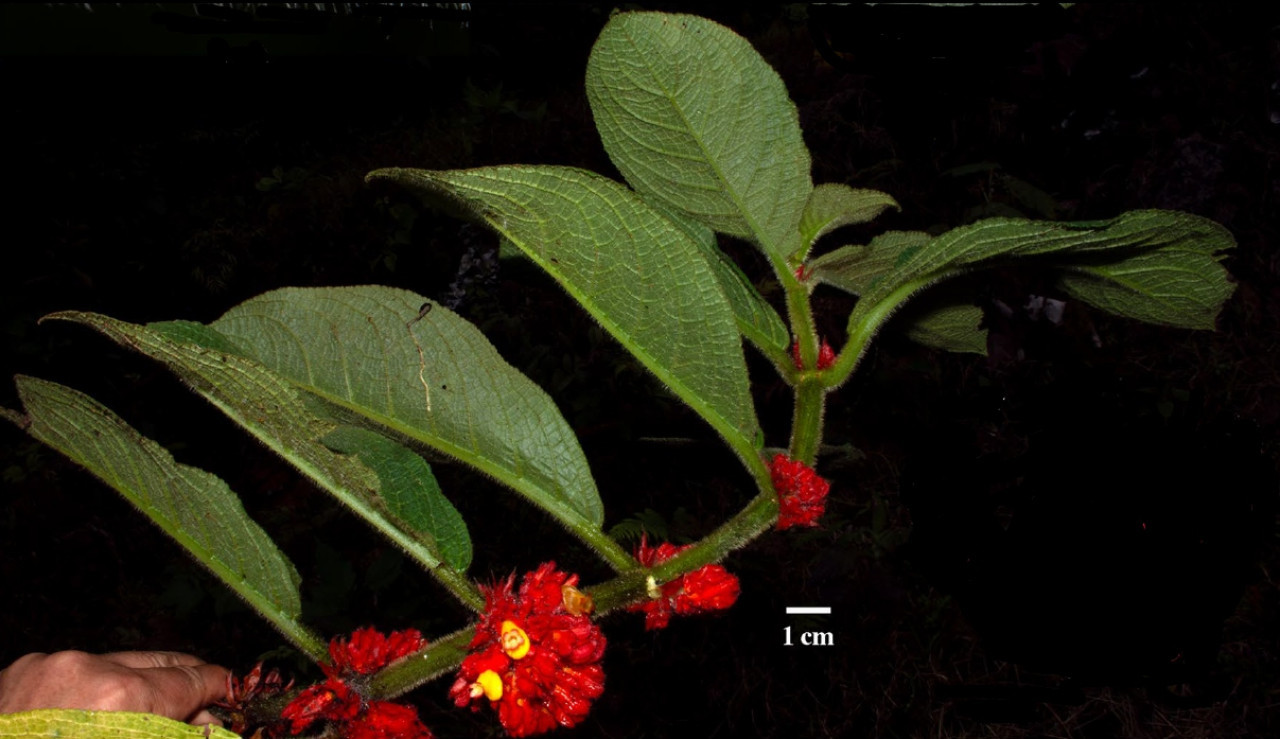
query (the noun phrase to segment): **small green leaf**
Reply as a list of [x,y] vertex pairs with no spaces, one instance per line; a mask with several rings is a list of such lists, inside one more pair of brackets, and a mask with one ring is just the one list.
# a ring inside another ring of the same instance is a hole
[[64,386],[20,375],[15,380],[29,423],[24,427],[30,435],[62,453],[119,492],[274,625],[295,644],[318,660],[326,653],[326,645],[297,622],[301,609],[296,570],[259,526],[245,512],[238,498],[220,478],[202,470],[177,463],[166,449],[143,436],[94,399]]
[[902,318],[908,322],[907,336],[918,343],[934,348],[959,353],[987,354],[987,331],[978,327],[984,315],[980,308],[968,304],[956,305],[952,304],[937,307],[924,311],[919,315],[907,315]]
[[741,451],[758,428],[735,315],[700,247],[682,230],[625,187],[593,173],[565,167],[510,166],[443,172],[403,169],[377,170],[369,179],[389,179],[410,187],[431,198],[448,198],[480,215],[488,224],[519,247],[558,282],[633,355]]
[[855,189],[843,184],[826,183],[815,187],[809,197],[800,223],[801,239],[801,251],[791,257],[796,261],[803,261],[812,245],[822,236],[842,226],[870,222],[888,208],[901,209],[895,199],[883,192],[867,189]]
[[91,737],[95,739],[237,739],[238,735],[219,727],[211,726],[196,726],[152,714],[115,711],[90,711],[67,709],[44,709],[0,715],[0,739],[34,739],[38,737]]
[[902,258],[934,238],[925,232],[890,231],[877,236],[866,246],[844,246],[811,260],[807,266],[815,281],[832,285],[855,295],[863,294],[885,275],[892,271]]
[[472,548],[466,525],[459,513],[443,494],[427,462],[411,450],[370,430],[347,426],[342,426],[322,439],[324,444],[339,452],[357,455],[366,466],[375,471],[381,483],[379,493],[389,513],[422,537],[423,541],[445,562],[459,572],[465,572],[471,563]]
[[587,69],[587,93],[597,128],[610,158],[633,189],[721,232],[751,239],[779,261],[798,249],[800,217],[811,190],[810,158],[801,135],[796,111],[779,76],[744,39],[719,24],[695,16],[645,12],[616,14],[603,29],[591,53]]

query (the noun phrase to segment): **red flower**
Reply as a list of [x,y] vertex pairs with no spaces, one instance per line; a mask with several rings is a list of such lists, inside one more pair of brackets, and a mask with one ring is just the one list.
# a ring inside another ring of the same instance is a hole
[[[650,600],[629,606],[628,610],[634,612],[645,612],[645,630],[661,629],[668,625],[672,613],[686,615],[726,609],[733,605],[739,595],[740,589],[738,580],[721,565],[710,564],[665,583],[659,589],[656,585],[650,589]],[[636,554],[637,560],[646,567],[652,567],[671,558],[688,547],[675,545],[665,542],[655,547],[649,547],[646,538],[642,538]]]
[[281,717],[290,722],[290,734],[299,734],[317,720],[340,721],[349,721],[359,715],[363,702],[362,696],[346,682],[331,676],[326,681],[311,686],[304,690],[283,709]]
[[604,673],[599,663],[605,650],[605,637],[584,613],[574,613],[565,607],[566,594],[577,584],[577,576],[557,571],[553,563],[546,563],[523,578],[519,591],[515,592],[514,576],[485,590],[486,608],[478,623],[469,656],[464,659],[449,695],[460,708],[485,697],[498,712],[500,721],[511,736],[521,737],[548,731],[558,726],[571,727],[585,719],[593,700],[604,691]]
[[415,628],[393,632],[388,637],[368,626],[353,632],[349,641],[338,638],[332,640],[329,647],[333,667],[322,667],[330,677],[336,674],[353,675],[366,675],[374,673],[396,660],[409,655],[425,646],[427,642]]
[[420,722],[415,708],[385,701],[373,701],[359,718],[347,724],[343,736],[347,739],[433,739],[432,732]]
[[817,519],[824,513],[826,497],[830,487],[829,482],[817,475],[812,469],[800,462],[792,460],[778,453],[769,464],[773,486],[779,497],[779,516],[776,528],[781,530],[794,526],[817,526]]
[[[822,339],[817,360],[817,370],[825,370],[831,367],[836,361],[836,356],[834,351],[825,339]],[[801,370],[805,369],[802,362],[798,341],[793,343],[792,348],[792,355],[796,367]]]
[[[299,734],[317,720],[348,722],[348,730],[354,730],[358,723],[365,720],[369,710],[380,702],[369,703],[358,687],[351,684],[352,679],[372,674],[393,662],[424,647],[427,642],[416,629],[398,631],[386,636],[369,627],[355,630],[349,639],[335,638],[330,642],[329,651],[332,664],[320,666],[328,679],[304,690],[283,709],[281,717],[291,722],[291,734]],[[416,711],[403,707],[397,708],[412,711],[416,722]],[[377,737],[379,734],[365,734],[366,737]],[[383,724],[378,723],[370,731]]]

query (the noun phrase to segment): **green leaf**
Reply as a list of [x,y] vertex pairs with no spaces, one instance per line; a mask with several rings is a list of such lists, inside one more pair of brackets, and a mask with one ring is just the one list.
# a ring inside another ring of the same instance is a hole
[[0,715],[0,739],[34,739],[38,737],[92,737],[96,739],[235,739],[240,736],[216,726],[200,727],[153,714],[113,711],[90,711],[67,709],[43,709],[32,711]]
[[987,354],[987,330],[978,328],[984,313],[976,306],[964,304],[959,305],[951,304],[928,309],[919,315],[910,315],[902,317],[908,321],[907,336],[918,343],[934,348],[959,353]]
[[589,103],[606,151],[627,182],[637,191],[723,233],[753,240],[779,261],[798,249],[800,218],[811,189],[809,153],[802,140],[796,111],[779,76],[742,37],[711,21],[693,16],[656,13],[622,13],[611,18],[596,42],[588,62],[586,80]]
[[855,189],[843,184],[826,183],[815,187],[809,197],[800,223],[801,241],[801,251],[792,257],[797,261],[803,261],[814,242],[822,236],[842,226],[870,222],[888,208],[901,209],[895,199],[883,192],[867,189]]
[[561,520],[585,522],[598,528],[603,518],[602,506],[585,458],[572,432],[547,394],[501,358],[487,339],[471,324],[445,308],[409,291],[377,286],[327,288],[286,288],[263,294],[233,308],[211,325],[263,365],[349,415],[341,422],[365,425],[426,445],[474,467],[514,489]]
[[924,232],[890,231],[877,236],[866,246],[844,246],[811,260],[807,266],[813,280],[831,285],[855,295],[863,294],[882,277],[892,271],[903,255],[924,245],[933,237]]
[[904,249],[890,273],[871,284],[851,316],[850,326],[862,320],[893,294],[899,302],[924,286],[982,265],[1016,258],[1037,257],[1043,263],[1076,272],[1063,283],[1081,299],[1103,309],[1157,323],[1188,328],[1209,328],[1232,289],[1217,254],[1234,247],[1234,240],[1223,227],[1207,219],[1181,212],[1148,210],[1130,212],[1106,221],[1067,223],[998,218],[986,220],[946,232],[917,249]]
[[[237,341],[208,326],[182,321],[162,322],[143,327],[93,313],[64,312],[51,315],[49,319],[74,321],[92,327],[120,343],[163,362],[191,387],[237,423],[407,551],[464,600],[478,606],[481,597],[470,585],[458,589],[460,577],[438,568],[442,560],[432,532],[425,532],[387,515],[388,501],[380,495],[378,475],[354,456],[336,453],[319,440],[335,429],[335,423],[308,407],[300,391],[285,378],[242,354],[252,352],[252,345]],[[209,348],[207,344],[235,350],[235,354]]]
[[549,274],[639,360],[743,454],[758,429],[735,316],[699,246],[679,228],[625,187],[593,173],[564,167],[512,166],[442,172],[403,169],[377,170],[369,179],[391,179],[434,198],[445,197],[470,209],[516,245]]
[[25,430],[35,438],[59,451],[119,492],[274,625],[292,642],[319,660],[326,652],[326,645],[297,622],[301,610],[297,572],[262,529],[248,517],[237,497],[220,478],[202,470],[177,463],[165,448],[138,433],[108,409],[86,395],[60,385],[20,375],[14,380],[26,411]]
[[[1113,263],[1081,265],[1059,277],[1059,285],[1072,297],[1113,314],[1148,322],[1186,328],[1213,329],[1218,312],[1234,290],[1214,255],[1206,250],[1203,242],[1190,239],[1173,243],[1158,250],[1134,255]],[[1223,230],[1223,241],[1230,238]]]
[[720,249],[714,231],[704,225],[672,212],[658,204],[657,209],[667,218],[689,235],[706,259],[732,309],[740,332],[767,355],[785,354],[790,347],[790,333],[775,309],[765,299],[738,265]]
[[364,464],[376,472],[381,483],[379,493],[391,514],[421,536],[441,559],[459,572],[465,572],[471,563],[472,547],[465,523],[456,509],[444,496],[427,462],[412,450],[369,430],[344,425],[322,439],[323,443],[337,451],[358,456]]

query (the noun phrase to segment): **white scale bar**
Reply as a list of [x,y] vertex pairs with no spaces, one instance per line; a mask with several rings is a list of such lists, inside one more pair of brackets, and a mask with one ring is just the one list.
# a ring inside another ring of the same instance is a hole
[[786,607],[786,613],[790,615],[795,614],[831,614],[832,611],[831,607]]

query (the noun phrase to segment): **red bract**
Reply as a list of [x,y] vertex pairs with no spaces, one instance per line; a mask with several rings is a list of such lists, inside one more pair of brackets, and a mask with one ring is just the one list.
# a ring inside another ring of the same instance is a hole
[[800,462],[792,460],[778,453],[769,464],[773,486],[779,497],[779,516],[776,528],[781,530],[794,526],[817,526],[817,519],[824,513],[826,497],[830,487],[829,482],[817,475],[812,469]]
[[366,675],[374,673],[396,660],[413,653],[425,646],[427,642],[415,628],[393,632],[388,637],[369,626],[353,632],[349,640],[334,638],[328,647],[333,665],[324,669],[327,675]]
[[420,721],[415,708],[394,703],[381,701],[375,701],[370,703],[364,713],[357,719],[346,726],[343,736],[347,739],[433,739],[433,734]]
[[477,625],[469,656],[464,659],[450,694],[456,705],[478,707],[475,703],[483,697],[498,711],[499,719],[509,734],[521,737],[548,731],[558,726],[571,727],[584,720],[592,703],[604,690],[604,673],[599,663],[605,650],[605,637],[586,614],[572,612],[565,607],[565,594],[577,584],[578,578],[556,570],[553,562],[525,575],[517,593],[513,576],[489,588],[485,588],[486,608]]
[[[825,370],[831,367],[836,362],[836,355],[832,347],[831,347],[824,338],[821,342],[817,359],[817,370]],[[793,342],[792,347],[792,356],[796,367],[801,370],[805,369],[803,365],[798,342]]]
[[359,715],[363,702],[362,696],[344,681],[331,677],[324,682],[313,685],[304,690],[282,710],[281,717],[290,722],[290,734],[299,734],[317,720],[340,721],[348,721]]
[[[628,610],[635,612],[645,612],[645,630],[661,629],[668,625],[672,613],[684,615],[727,609],[736,601],[740,591],[738,579],[721,565],[709,564],[692,572],[686,573],[650,592],[651,600],[629,606]],[[648,547],[646,538],[642,538],[636,554],[637,560],[647,568],[667,560],[689,547],[673,545],[665,542],[655,547]]]
[[[430,732],[417,721],[416,710],[394,704],[369,700],[351,680],[375,673],[393,662],[421,649],[427,642],[416,629],[399,630],[386,637],[371,627],[355,630],[349,639],[335,638],[329,644],[331,664],[320,665],[328,679],[304,690],[282,710],[281,717],[290,722],[291,734],[299,734],[318,720],[344,723],[343,736],[373,739],[384,736],[430,737]],[[384,733],[404,727],[420,729],[419,733]],[[406,719],[406,711],[412,713],[412,722]]]

